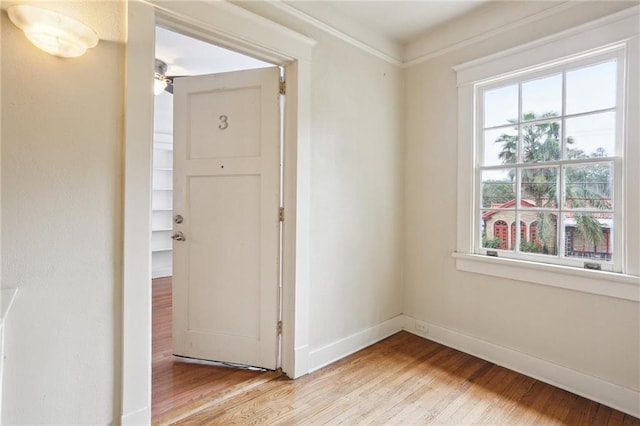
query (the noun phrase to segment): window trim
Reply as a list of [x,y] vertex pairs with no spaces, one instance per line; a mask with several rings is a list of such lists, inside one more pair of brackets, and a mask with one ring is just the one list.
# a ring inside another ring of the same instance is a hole
[[[476,110],[474,85],[479,82],[487,82],[500,79],[519,70],[528,73],[540,68],[547,68],[550,63],[559,63],[565,58],[572,61],[583,55],[587,56],[608,46],[612,49],[624,45],[626,53],[625,76],[627,91],[622,100],[623,115],[629,118],[623,131],[623,141],[640,141],[640,122],[630,118],[640,116],[639,79],[640,69],[638,55],[640,49],[638,21],[640,14],[640,6],[634,6],[623,11],[525,45],[459,65],[454,67],[458,80],[458,174],[457,247],[454,256],[458,270],[512,279],[631,300],[640,301],[640,172],[637,167],[628,166],[622,172],[622,182],[615,182],[616,191],[624,195],[621,207],[626,238],[621,249],[623,273],[587,270],[568,266],[539,263],[525,260],[490,257],[474,253],[474,223],[477,202],[474,189],[476,182],[475,170],[476,146],[468,141],[474,140]],[[629,165],[640,163],[640,143],[623,143],[624,155]]]

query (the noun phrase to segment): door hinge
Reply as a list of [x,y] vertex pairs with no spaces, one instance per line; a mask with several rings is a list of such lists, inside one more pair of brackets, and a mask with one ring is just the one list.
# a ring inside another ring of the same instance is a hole
[[284,207],[280,207],[279,210],[279,221],[282,222],[284,221]]
[[277,333],[278,335],[282,335],[282,328],[283,326],[282,321],[278,321],[277,324]]
[[285,80],[281,80],[279,83],[279,91],[280,95],[285,95],[286,93],[286,82]]

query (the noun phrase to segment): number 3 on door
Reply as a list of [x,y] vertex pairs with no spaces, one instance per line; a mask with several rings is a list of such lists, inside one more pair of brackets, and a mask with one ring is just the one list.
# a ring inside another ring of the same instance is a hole
[[220,123],[218,127],[219,127],[219,129],[223,130],[227,129],[229,125],[228,121],[228,117],[225,115],[220,115],[219,117]]

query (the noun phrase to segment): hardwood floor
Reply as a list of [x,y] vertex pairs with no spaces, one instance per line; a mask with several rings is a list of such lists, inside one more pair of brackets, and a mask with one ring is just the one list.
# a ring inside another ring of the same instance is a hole
[[[227,380],[228,390],[220,390],[213,396],[203,396],[206,405],[198,411],[193,404],[200,396],[197,391],[186,397],[175,395],[178,405],[172,406],[168,400],[160,407],[154,402],[154,424],[205,425],[259,424],[337,425],[474,424],[505,424],[628,425],[640,426],[639,419],[496,365],[405,332],[404,331],[320,370],[294,381],[274,373],[255,373],[243,383],[211,375],[210,381]],[[173,381],[183,383],[192,381],[197,374],[182,379],[180,370],[176,368],[171,375]],[[154,369],[154,393],[157,373]]]
[[220,366],[198,364],[184,361],[172,355],[171,342],[171,278],[153,279],[152,288],[152,419],[154,425],[171,424],[176,418],[180,418],[203,407],[231,397],[235,394],[280,376],[278,373],[247,370]]

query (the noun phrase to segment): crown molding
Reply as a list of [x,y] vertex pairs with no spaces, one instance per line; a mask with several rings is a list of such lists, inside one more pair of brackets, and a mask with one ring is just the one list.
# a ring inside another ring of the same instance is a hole
[[[456,39],[455,35],[447,37],[439,43],[433,43],[433,37],[428,36],[406,45],[405,48],[405,55],[403,59],[403,67],[409,67],[462,48],[478,43],[506,32],[560,13],[576,5],[574,1],[565,1],[537,12],[512,20],[505,24],[499,20],[494,23],[492,28],[487,31],[470,36],[461,40]],[[421,52],[419,53],[414,53],[410,51]]]
[[[461,30],[455,28],[456,20],[445,23],[414,41],[401,46],[396,43],[397,47],[396,52],[388,52],[394,47],[384,46],[384,40],[376,40],[373,36],[367,37],[366,33],[359,35],[355,35],[355,31],[347,31],[337,28],[335,21],[326,17],[316,17],[281,0],[268,0],[267,3],[276,10],[314,27],[395,66],[406,68],[425,62],[437,57],[481,42],[526,25],[537,22],[561,13],[578,6],[580,2],[570,0],[530,3],[527,9],[516,2],[512,9],[506,12],[500,10],[505,6],[497,3],[490,3],[487,7],[475,12],[477,18],[482,19],[482,26],[476,30],[470,29],[469,34],[461,34]],[[485,13],[484,19],[477,13]],[[472,20],[474,15],[466,15]],[[493,20],[487,22],[486,16]],[[390,39],[389,44],[395,44]]]
[[391,64],[397,66],[402,66],[401,54],[402,50],[399,46],[398,50],[398,56],[396,57],[383,51],[383,49],[373,45],[372,41],[361,41],[332,25],[310,15],[280,0],[273,0],[268,3],[280,11],[298,19],[323,31],[343,41]]

